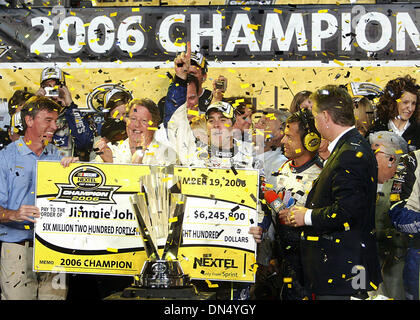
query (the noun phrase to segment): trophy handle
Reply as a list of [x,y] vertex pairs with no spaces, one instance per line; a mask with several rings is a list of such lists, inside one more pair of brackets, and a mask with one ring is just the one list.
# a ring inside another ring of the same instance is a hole
[[133,196],[129,198],[137,218],[139,226],[139,231],[143,240],[144,246],[147,256],[150,260],[160,260],[158,252],[155,245],[154,244],[149,231],[145,223],[138,206],[138,195],[133,195]]

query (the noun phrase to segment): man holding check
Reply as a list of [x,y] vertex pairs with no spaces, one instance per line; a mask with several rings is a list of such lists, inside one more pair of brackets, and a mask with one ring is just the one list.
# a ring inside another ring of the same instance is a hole
[[0,241],[2,241],[0,272],[0,282],[2,293],[2,300],[66,299],[67,288],[65,283],[53,285],[54,273],[34,273],[32,267],[34,227],[35,219],[40,217],[39,208],[35,206],[36,165],[38,160],[52,160],[61,161],[62,167],[67,167],[70,163],[78,161],[78,157],[63,157],[57,148],[50,143],[57,128],[57,121],[60,111],[60,105],[46,97],[40,96],[34,96],[27,101],[21,112],[24,136],[10,144],[0,152],[0,212]]

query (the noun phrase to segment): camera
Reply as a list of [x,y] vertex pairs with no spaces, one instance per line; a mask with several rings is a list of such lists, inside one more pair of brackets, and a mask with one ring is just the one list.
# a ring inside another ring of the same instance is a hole
[[221,89],[222,91],[226,91],[227,85],[226,81],[224,80],[218,80],[215,85],[216,89]]
[[58,88],[52,87],[45,87],[44,89],[46,93],[45,96],[50,97],[57,97],[59,96],[59,92]]

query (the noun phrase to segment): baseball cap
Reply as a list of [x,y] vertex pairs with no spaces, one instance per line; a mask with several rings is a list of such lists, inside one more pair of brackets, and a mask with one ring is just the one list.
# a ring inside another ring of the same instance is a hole
[[117,85],[116,86],[112,88],[107,91],[104,97],[104,105],[105,107],[108,103],[116,93],[122,92],[127,93],[130,97],[130,99],[133,99],[131,92],[130,92],[121,86]]
[[211,110],[215,109],[223,114],[224,117],[234,120],[235,119],[234,114],[234,109],[231,104],[228,103],[223,101],[219,101],[209,105],[209,106],[206,111],[206,119],[208,119],[208,115]]
[[191,53],[191,59],[192,63],[203,69],[206,74],[208,71],[208,63],[203,54],[202,54],[198,52],[195,52]]
[[41,76],[40,83],[41,83],[49,79],[56,79],[60,82],[65,82],[64,73],[60,68],[56,67],[46,67],[48,68],[44,68],[41,74]]

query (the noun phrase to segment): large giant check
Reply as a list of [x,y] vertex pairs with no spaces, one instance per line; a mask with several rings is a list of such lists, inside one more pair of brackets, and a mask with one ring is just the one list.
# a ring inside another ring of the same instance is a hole
[[[68,168],[64,168],[57,162],[39,161],[37,167],[36,205],[40,208],[41,216],[35,225],[34,270],[79,273],[128,275],[139,274],[144,263],[147,258],[139,231],[139,225],[130,201],[132,195],[141,192],[139,183],[140,177],[151,173],[149,165],[129,165],[86,163],[71,164]],[[256,243],[248,233],[250,226],[257,224],[257,212],[258,170],[214,169],[175,167],[165,180],[171,180],[176,175],[181,192],[187,196],[187,201],[183,224],[183,242],[179,250],[178,258],[185,273],[194,279],[245,281],[254,281]],[[157,244],[163,249],[166,238]]]

